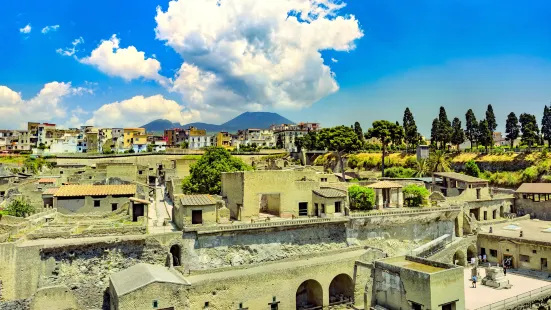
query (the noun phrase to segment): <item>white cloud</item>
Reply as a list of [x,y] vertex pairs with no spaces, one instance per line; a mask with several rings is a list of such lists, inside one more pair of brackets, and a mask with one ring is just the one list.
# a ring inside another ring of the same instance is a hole
[[22,99],[21,94],[16,92],[5,86],[0,85],[0,122],[4,128],[20,128],[24,127],[27,121],[50,121],[57,118],[65,117],[66,111],[64,107],[60,104],[63,98],[73,94],[75,90],[71,87],[71,83],[57,82],[52,82],[44,85],[38,94],[29,100]]
[[177,73],[171,90],[179,92],[192,108],[201,110],[215,107],[219,109],[242,110],[253,107],[257,109],[267,106],[293,108],[305,107],[338,90],[338,85],[329,66],[323,63],[320,51],[324,50],[349,51],[355,48],[354,41],[364,36],[355,17],[338,15],[339,11],[345,4],[336,0],[291,0],[269,1],[245,0],[176,0],[171,2],[165,12],[158,7],[156,18],[156,38],[164,41],[182,55],[185,61]]
[[152,58],[146,58],[144,52],[138,51],[133,45],[126,48],[119,48],[120,41],[115,34],[110,39],[102,41],[98,47],[91,52],[91,55],[80,60],[83,63],[95,66],[101,71],[111,76],[117,76],[122,78],[127,81],[142,78],[158,81],[161,84],[167,86],[170,82],[167,78],[163,77],[159,74],[161,67],[160,62]]
[[80,95],[87,94],[93,95],[94,94],[94,90],[90,88],[82,87],[77,87],[72,89],[72,93],[76,95]]
[[81,37],[80,37],[72,41],[71,47],[68,47],[64,49],[59,48],[55,51],[59,54],[65,56],[73,56],[76,52],[80,51],[77,48],[78,45],[82,43],[84,43],[84,39]]
[[337,59],[333,58],[331,58],[331,60],[333,63],[337,63],[339,61]]
[[86,124],[103,127],[119,127],[140,126],[150,121],[157,119],[166,119],[175,122],[186,123],[199,117],[198,111],[187,110],[176,102],[165,98],[161,94],[148,97],[140,96],[136,96],[126,100],[105,104],[93,113],[92,117],[86,121]]
[[59,25],[51,25],[53,26],[48,26],[44,27],[41,31],[42,34],[45,34],[51,31],[57,31],[57,30],[59,27]]
[[20,33],[24,33],[27,34],[31,32],[32,28],[30,24],[28,24],[24,27],[19,29]]

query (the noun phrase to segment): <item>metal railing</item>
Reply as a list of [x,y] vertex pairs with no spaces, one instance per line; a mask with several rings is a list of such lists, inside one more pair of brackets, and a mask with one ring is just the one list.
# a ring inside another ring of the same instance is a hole
[[476,310],[501,310],[501,309],[505,310],[523,303],[527,303],[544,297],[551,296],[551,284],[543,287],[505,299],[501,301],[494,303],[475,309]]

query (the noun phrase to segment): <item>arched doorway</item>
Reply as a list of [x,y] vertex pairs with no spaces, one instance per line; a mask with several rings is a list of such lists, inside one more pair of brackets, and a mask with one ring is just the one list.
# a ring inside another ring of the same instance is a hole
[[320,283],[315,280],[310,279],[303,282],[298,288],[296,292],[296,310],[303,310],[315,308],[323,306],[323,291]]
[[471,262],[472,260],[472,258],[476,258],[477,256],[477,251],[476,246],[475,246],[471,244],[468,248],[467,251],[467,263]]
[[346,274],[338,274],[331,282],[329,288],[329,301],[330,305],[345,304],[352,303],[354,299],[354,285],[352,280],[350,276]]
[[175,244],[176,245],[172,245],[170,249],[170,252],[172,256],[172,260],[173,264],[171,264],[175,267],[177,266],[181,266],[181,249],[179,245]]
[[500,207],[500,212],[499,214],[500,218],[504,218],[504,207],[502,204]]
[[453,260],[452,263],[455,264],[462,266],[466,266],[467,265],[467,261],[466,261],[464,252],[462,250],[457,250],[453,256]]

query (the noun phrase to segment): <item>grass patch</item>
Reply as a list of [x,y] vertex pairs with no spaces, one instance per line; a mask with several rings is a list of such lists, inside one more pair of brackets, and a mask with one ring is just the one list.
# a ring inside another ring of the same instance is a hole
[[14,164],[21,165],[30,157],[26,155],[19,155],[17,156],[0,156],[0,163],[9,164]]
[[185,155],[181,158],[183,159],[198,160],[203,156],[201,155]]

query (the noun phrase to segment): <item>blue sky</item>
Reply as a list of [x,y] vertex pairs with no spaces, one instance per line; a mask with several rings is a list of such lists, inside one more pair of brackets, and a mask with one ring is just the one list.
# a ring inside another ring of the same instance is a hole
[[[483,117],[487,104],[493,104],[501,131],[508,112],[536,114],[539,120],[545,104],[551,102],[551,21],[548,17],[551,7],[549,1],[393,1],[344,1],[345,6],[311,19],[298,17],[295,24],[285,15],[288,8],[258,1],[252,10],[247,7],[252,0],[225,1],[218,7],[209,7],[207,1],[180,0],[169,5],[169,1],[96,1],[92,4],[70,1],[28,1],[8,1],[0,12],[0,127],[18,127],[26,120],[53,121],[67,126],[88,123],[100,126],[127,126],[140,125],[159,117],[183,122],[202,121],[220,123],[248,110],[277,112],[295,121],[320,121],[324,127],[360,121],[365,129],[376,119],[401,120],[404,108],[410,107],[423,134],[429,134],[431,120],[437,116],[439,106],[444,104],[450,118],[457,116],[463,120],[467,109],[472,107],[479,118]],[[323,0],[328,6],[344,4],[338,1]],[[299,7],[299,0],[291,0],[290,8]],[[48,32],[42,33],[43,27],[55,25]]]

